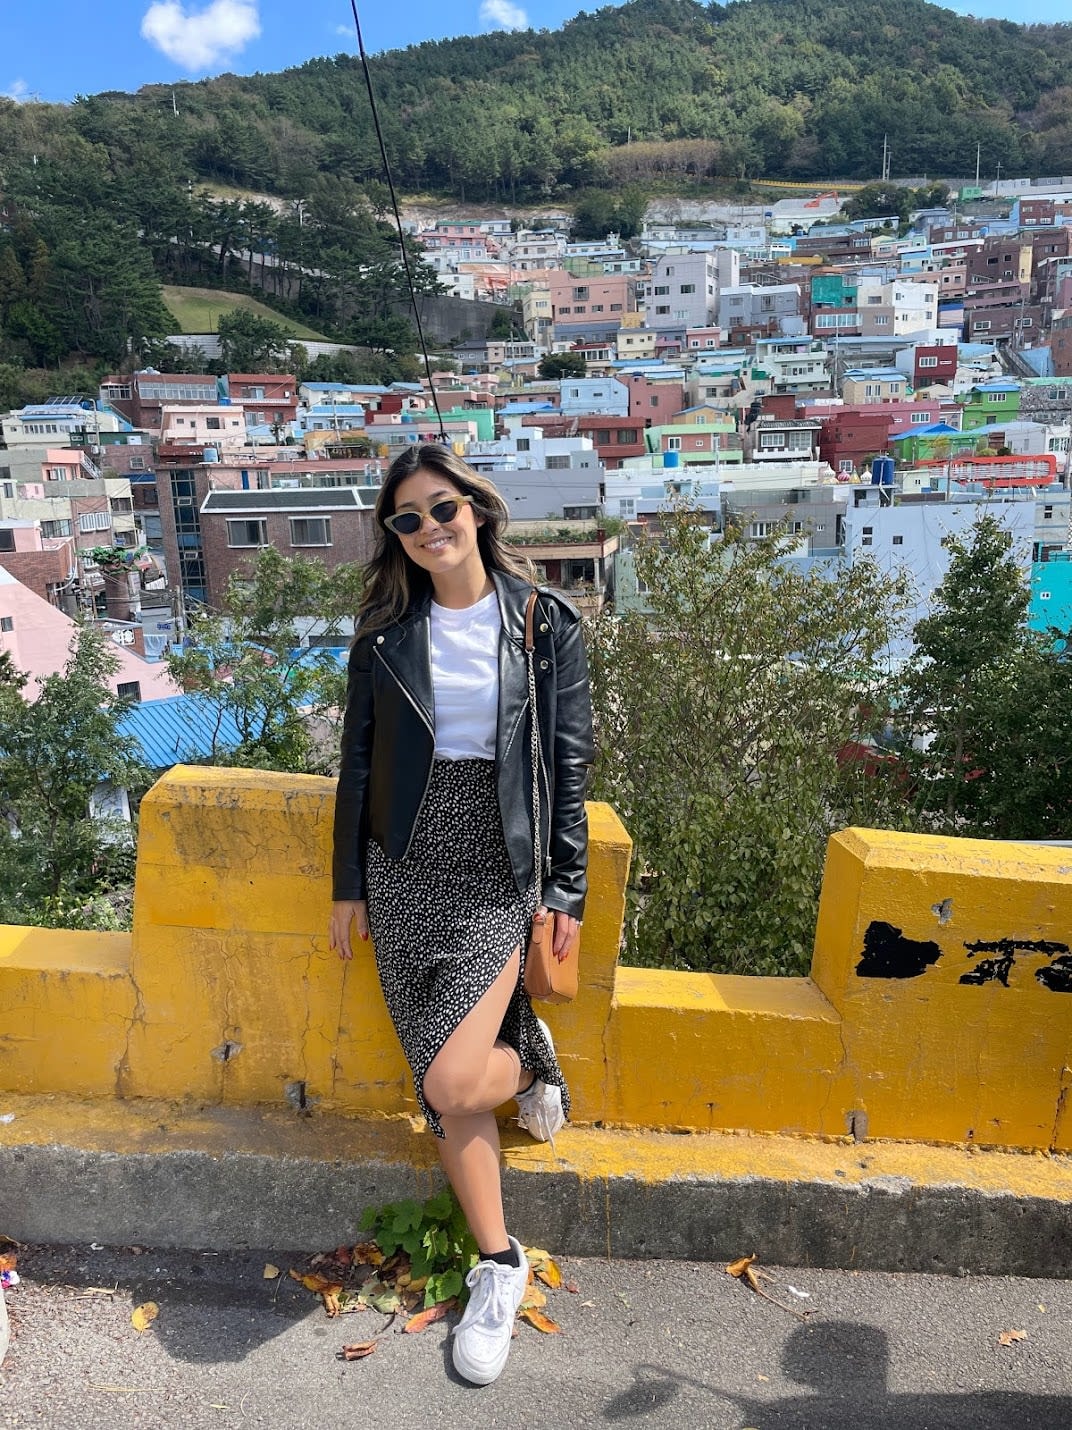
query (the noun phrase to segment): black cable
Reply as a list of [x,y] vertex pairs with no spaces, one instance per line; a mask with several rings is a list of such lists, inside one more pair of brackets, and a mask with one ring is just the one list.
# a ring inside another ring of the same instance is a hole
[[356,30],[359,56],[361,61],[374,125],[390,195],[398,233],[403,264],[406,275],[417,331],[434,408],[439,428],[440,439],[446,445],[448,441],[431,372],[430,361],[424,334],[411,267],[409,261],[395,187],[380,123],[366,52],[364,46],[356,0],[350,0]]

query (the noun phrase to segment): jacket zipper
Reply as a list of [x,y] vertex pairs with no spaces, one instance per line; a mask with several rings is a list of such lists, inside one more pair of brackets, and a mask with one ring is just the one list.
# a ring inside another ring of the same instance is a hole
[[414,817],[409,838],[402,857],[407,858],[415,835],[417,825],[430,785],[434,764],[434,729],[421,708],[404,683],[383,657],[377,648],[375,653],[408,700],[433,738],[433,757],[429,764],[425,785]]

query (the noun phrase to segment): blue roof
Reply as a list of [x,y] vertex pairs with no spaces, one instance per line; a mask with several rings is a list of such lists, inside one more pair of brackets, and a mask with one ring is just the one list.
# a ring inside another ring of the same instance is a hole
[[119,733],[134,739],[140,746],[146,763],[153,769],[166,769],[177,763],[207,758],[212,752],[213,733],[216,733],[217,747],[234,748],[242,742],[242,733],[233,717],[225,711],[218,711],[195,696],[188,694],[134,704],[117,723]]
[[917,436],[938,436],[955,435],[960,436],[967,435],[959,429],[942,422],[916,426],[896,433],[890,433],[889,441],[898,441]]
[[518,401],[504,405],[501,411],[501,415],[525,415],[537,413],[557,413],[559,409],[555,404],[531,401],[527,402]]
[[1019,392],[1022,386],[1019,382],[998,379],[975,384],[975,390],[989,392]]

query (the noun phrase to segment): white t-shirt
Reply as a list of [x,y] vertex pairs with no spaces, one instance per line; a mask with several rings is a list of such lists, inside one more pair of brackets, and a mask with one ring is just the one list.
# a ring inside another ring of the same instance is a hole
[[498,658],[501,617],[497,596],[494,591],[471,606],[460,610],[443,607],[432,601],[430,635],[435,721],[435,757],[443,759],[495,758],[499,680]]

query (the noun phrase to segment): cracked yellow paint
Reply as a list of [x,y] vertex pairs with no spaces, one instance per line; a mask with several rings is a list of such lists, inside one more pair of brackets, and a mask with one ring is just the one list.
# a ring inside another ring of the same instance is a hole
[[[761,979],[616,967],[632,844],[612,809],[592,804],[589,902],[582,937],[582,992],[573,1005],[546,1009],[580,1122],[644,1128],[894,1139],[1072,1150],[1071,998],[1035,978],[1072,930],[1072,874],[1065,851],[854,830],[837,835],[830,843],[811,979]],[[221,1109],[278,1108],[282,1117],[298,1098],[323,1113],[394,1118],[417,1114],[409,1076],[380,995],[371,945],[359,945],[346,965],[327,946],[334,785],[321,778],[176,766],[142,802],[133,936],[0,927],[0,1091],[196,1103]],[[1047,947],[1016,953],[1000,979],[965,985],[959,979],[984,959],[966,945],[1002,939]],[[874,929],[884,930],[872,968],[915,976],[860,976],[865,946],[876,948]],[[507,1158],[545,1155],[514,1146]]]
[[0,1086],[4,1091],[28,1093],[40,1091],[104,1097],[113,1095],[135,1009],[135,999],[130,977],[130,936],[126,934],[51,930],[0,925]]

